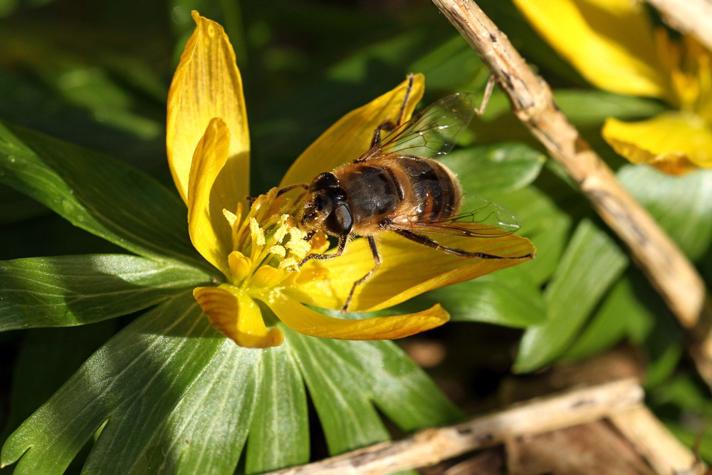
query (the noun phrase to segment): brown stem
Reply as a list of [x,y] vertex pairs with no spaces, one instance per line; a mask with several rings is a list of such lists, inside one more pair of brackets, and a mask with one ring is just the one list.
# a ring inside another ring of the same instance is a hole
[[[548,151],[555,160],[559,162],[588,198],[599,215],[629,248],[635,260],[661,295],[682,326],[691,331],[698,323],[705,295],[704,283],[694,268],[678,248],[640,204],[619,184],[611,170],[589,146],[555,104],[549,85],[529,67],[507,38],[473,0],[433,0],[433,2],[485,61],[510,99],[514,112]],[[712,385],[712,374],[709,361],[698,361],[699,352],[691,352],[696,364],[706,366],[699,371]]]
[[609,419],[614,426],[635,446],[638,451],[658,473],[674,474],[691,473],[689,474],[704,473],[703,467],[696,458],[694,454],[678,441],[652,413],[647,407],[641,405],[629,410],[611,415]]
[[323,474],[342,475],[346,473],[379,474],[427,466],[481,448],[500,444],[511,438],[551,431],[596,420],[637,406],[643,398],[643,390],[633,378],[570,391],[546,398],[536,399],[493,414],[477,417],[457,425],[423,430],[403,440],[378,444],[318,462],[273,472],[280,475],[300,475]]

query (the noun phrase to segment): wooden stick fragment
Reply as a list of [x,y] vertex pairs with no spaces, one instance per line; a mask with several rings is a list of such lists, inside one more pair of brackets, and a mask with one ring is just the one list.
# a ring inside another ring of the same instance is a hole
[[624,435],[636,449],[659,474],[701,474],[705,472],[704,464],[698,461],[692,452],[682,445],[651,412],[648,408],[642,405],[610,415],[609,419],[618,431]]
[[[705,288],[701,277],[679,249],[641,205],[619,184],[611,170],[589,146],[555,104],[549,85],[529,67],[507,38],[473,0],[433,0],[433,2],[484,60],[510,99],[514,112],[555,160],[559,162],[588,198],[599,215],[629,248],[632,255],[684,328],[691,330],[698,324],[705,295]],[[706,381],[712,385],[712,378]]]
[[321,474],[344,475],[353,473],[364,474],[379,474],[427,466],[474,450],[499,444],[512,437],[542,433],[596,420],[636,406],[643,399],[643,390],[633,378],[586,388],[572,390],[558,395],[533,400],[493,414],[477,417],[453,426],[423,430],[401,441],[381,443],[318,462],[273,472],[280,475],[302,475]]
[[651,4],[660,12],[664,19],[669,25],[683,33],[694,35],[708,50],[712,51],[712,1],[708,0],[646,0]]

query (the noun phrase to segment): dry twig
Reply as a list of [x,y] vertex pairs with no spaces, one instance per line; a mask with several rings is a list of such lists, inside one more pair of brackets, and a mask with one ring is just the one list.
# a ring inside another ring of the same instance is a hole
[[704,473],[703,464],[698,463],[693,453],[680,443],[650,411],[647,407],[641,405],[630,410],[611,415],[610,420],[619,431],[635,446],[638,451],[658,473],[675,474],[683,474]]
[[[529,67],[507,38],[472,0],[433,0],[433,2],[485,61],[510,99],[515,113],[547,150],[553,158],[559,162],[588,198],[599,215],[628,246],[633,256],[684,328],[692,331],[698,323],[705,295],[704,283],[692,265],[654,220],[617,181],[612,171],[588,145],[554,102],[552,92],[548,84]],[[691,353],[699,372],[712,385],[712,353],[699,351],[712,345],[698,345]]]
[[687,33],[693,35],[707,48],[712,51],[712,1],[708,0],[646,0],[651,4],[661,13],[666,22],[683,33]]
[[643,398],[643,391],[635,380],[629,379],[586,388],[573,390],[554,396],[533,400],[493,414],[477,417],[457,425],[423,430],[403,440],[378,444],[318,462],[275,472],[272,474],[291,475],[331,474],[342,475],[351,473],[368,474],[379,474],[426,466],[481,448],[499,444],[510,438],[546,432],[596,420],[637,406]]

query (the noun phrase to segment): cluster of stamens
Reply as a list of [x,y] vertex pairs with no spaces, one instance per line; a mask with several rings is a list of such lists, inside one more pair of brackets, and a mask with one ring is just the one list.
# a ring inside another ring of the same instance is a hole
[[299,272],[300,262],[317,246],[318,240],[308,238],[307,233],[299,228],[297,219],[300,200],[278,195],[278,190],[274,188],[253,200],[246,213],[243,203],[238,204],[235,212],[223,210],[224,215],[230,227],[232,235],[232,251],[228,257],[231,283],[237,286],[249,285],[258,287],[278,285]]

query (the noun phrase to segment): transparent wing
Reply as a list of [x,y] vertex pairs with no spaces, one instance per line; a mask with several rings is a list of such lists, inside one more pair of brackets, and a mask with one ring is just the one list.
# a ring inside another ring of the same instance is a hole
[[497,204],[481,199],[482,204],[476,208],[448,219],[436,222],[403,224],[390,223],[387,229],[397,233],[409,240],[417,242],[429,247],[438,249],[447,254],[453,254],[460,257],[470,257],[492,259],[512,258],[517,259],[531,259],[536,251],[529,241],[513,233],[519,228],[513,216]]
[[436,158],[450,152],[454,145],[457,135],[468,126],[475,112],[474,94],[459,92],[440,99],[426,108],[419,114],[384,137],[379,144],[375,146],[379,155],[390,154],[396,154],[427,158]]
[[462,236],[479,237],[498,237],[512,234],[520,229],[518,221],[513,214],[498,204],[483,198],[467,197],[465,205],[466,211],[445,219],[433,222],[423,223],[415,222],[407,225],[407,229],[414,231],[427,228],[429,233],[458,234]]

